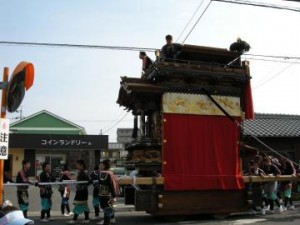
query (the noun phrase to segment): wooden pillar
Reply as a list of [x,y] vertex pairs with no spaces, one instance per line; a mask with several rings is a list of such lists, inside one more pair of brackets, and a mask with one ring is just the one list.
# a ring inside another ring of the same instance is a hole
[[143,111],[140,117],[140,124],[141,136],[144,137],[145,137],[145,114]]
[[152,138],[152,118],[151,114],[147,116],[146,129],[146,137],[148,138]]
[[134,117],[134,124],[133,129],[132,138],[135,139],[138,137],[138,117],[136,114]]

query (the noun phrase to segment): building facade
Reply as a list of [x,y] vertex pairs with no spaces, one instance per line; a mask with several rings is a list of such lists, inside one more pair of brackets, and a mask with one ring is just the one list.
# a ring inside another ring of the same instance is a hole
[[104,135],[87,135],[84,128],[72,122],[58,116],[48,111],[44,110],[10,125],[10,140],[9,159],[5,161],[5,171],[8,176],[14,177],[22,167],[22,160],[25,159],[30,161],[32,166],[30,173],[31,176],[37,176],[41,171],[41,167],[44,162],[48,162],[51,164],[52,170],[55,174],[59,174],[63,165],[67,163],[72,170],[75,170],[75,162],[79,159],[83,159],[89,167],[88,169],[92,170],[95,164],[99,163],[100,159],[100,149],[108,149],[108,136]]
[[112,142],[108,144],[108,149],[101,151],[101,155],[100,156],[102,160],[106,159],[110,159],[116,167],[117,166],[124,166],[128,152],[125,149],[126,144],[130,143],[132,140],[132,135],[133,129],[131,128],[118,128],[117,131],[117,142]]
[[269,146],[274,150],[281,154],[286,153],[289,155],[290,159],[298,163],[300,159],[300,116],[298,115],[267,114],[261,114],[257,113],[254,120],[246,120],[244,124],[244,142],[249,145],[257,149],[262,153],[268,155],[276,155],[271,150],[260,143],[256,140],[253,136],[257,138]]
[[117,131],[117,142],[119,143],[126,144],[131,142],[133,138],[132,139],[133,129],[131,128],[118,128]]
[[115,142],[113,143],[109,143],[108,145],[108,149],[106,150],[101,151],[101,153],[100,157],[102,160],[106,159],[110,159],[111,161],[116,162],[122,159],[122,150],[124,149],[124,145],[120,143]]

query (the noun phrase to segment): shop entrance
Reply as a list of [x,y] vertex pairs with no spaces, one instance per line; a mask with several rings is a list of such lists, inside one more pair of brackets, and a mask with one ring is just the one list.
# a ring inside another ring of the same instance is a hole
[[42,171],[42,164],[45,162],[49,162],[51,166],[52,172],[56,177],[59,177],[60,171],[61,173],[62,168],[66,161],[66,154],[52,154],[48,155],[44,154],[36,154],[36,176],[38,176]]
[[4,171],[5,175],[9,178],[12,178],[12,173],[13,161],[13,157],[10,153],[7,160],[4,160]]

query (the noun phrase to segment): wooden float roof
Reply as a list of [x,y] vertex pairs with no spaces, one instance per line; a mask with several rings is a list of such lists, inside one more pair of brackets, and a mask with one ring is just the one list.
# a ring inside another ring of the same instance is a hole
[[[121,85],[117,102],[119,104],[130,110],[136,109],[138,104],[144,103],[148,101],[158,101],[164,92],[199,93],[204,89],[212,93],[216,92],[222,95],[238,96],[243,85],[247,82],[247,79],[245,67],[241,66],[240,58],[240,54],[224,49],[190,45],[183,45],[183,46],[176,60],[170,61],[171,60],[158,59],[146,72],[144,78],[121,77]],[[235,61],[234,65],[228,65],[231,61]]]
[[237,63],[240,63],[240,53],[229,51],[227,49],[221,48],[209,47],[203,46],[189,45],[185,44],[184,46],[183,44],[181,51],[179,55],[179,59],[183,59],[191,61],[213,62],[216,64],[221,64],[226,65],[235,60],[236,60]]

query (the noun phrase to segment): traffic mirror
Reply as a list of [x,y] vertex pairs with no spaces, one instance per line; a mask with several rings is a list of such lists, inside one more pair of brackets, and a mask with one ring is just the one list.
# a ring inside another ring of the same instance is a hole
[[24,62],[22,62],[17,65],[8,83],[7,92],[7,111],[10,112],[15,112],[21,104],[23,99],[25,95],[25,91],[31,89],[29,88],[33,85],[34,77],[34,67],[32,63]]

